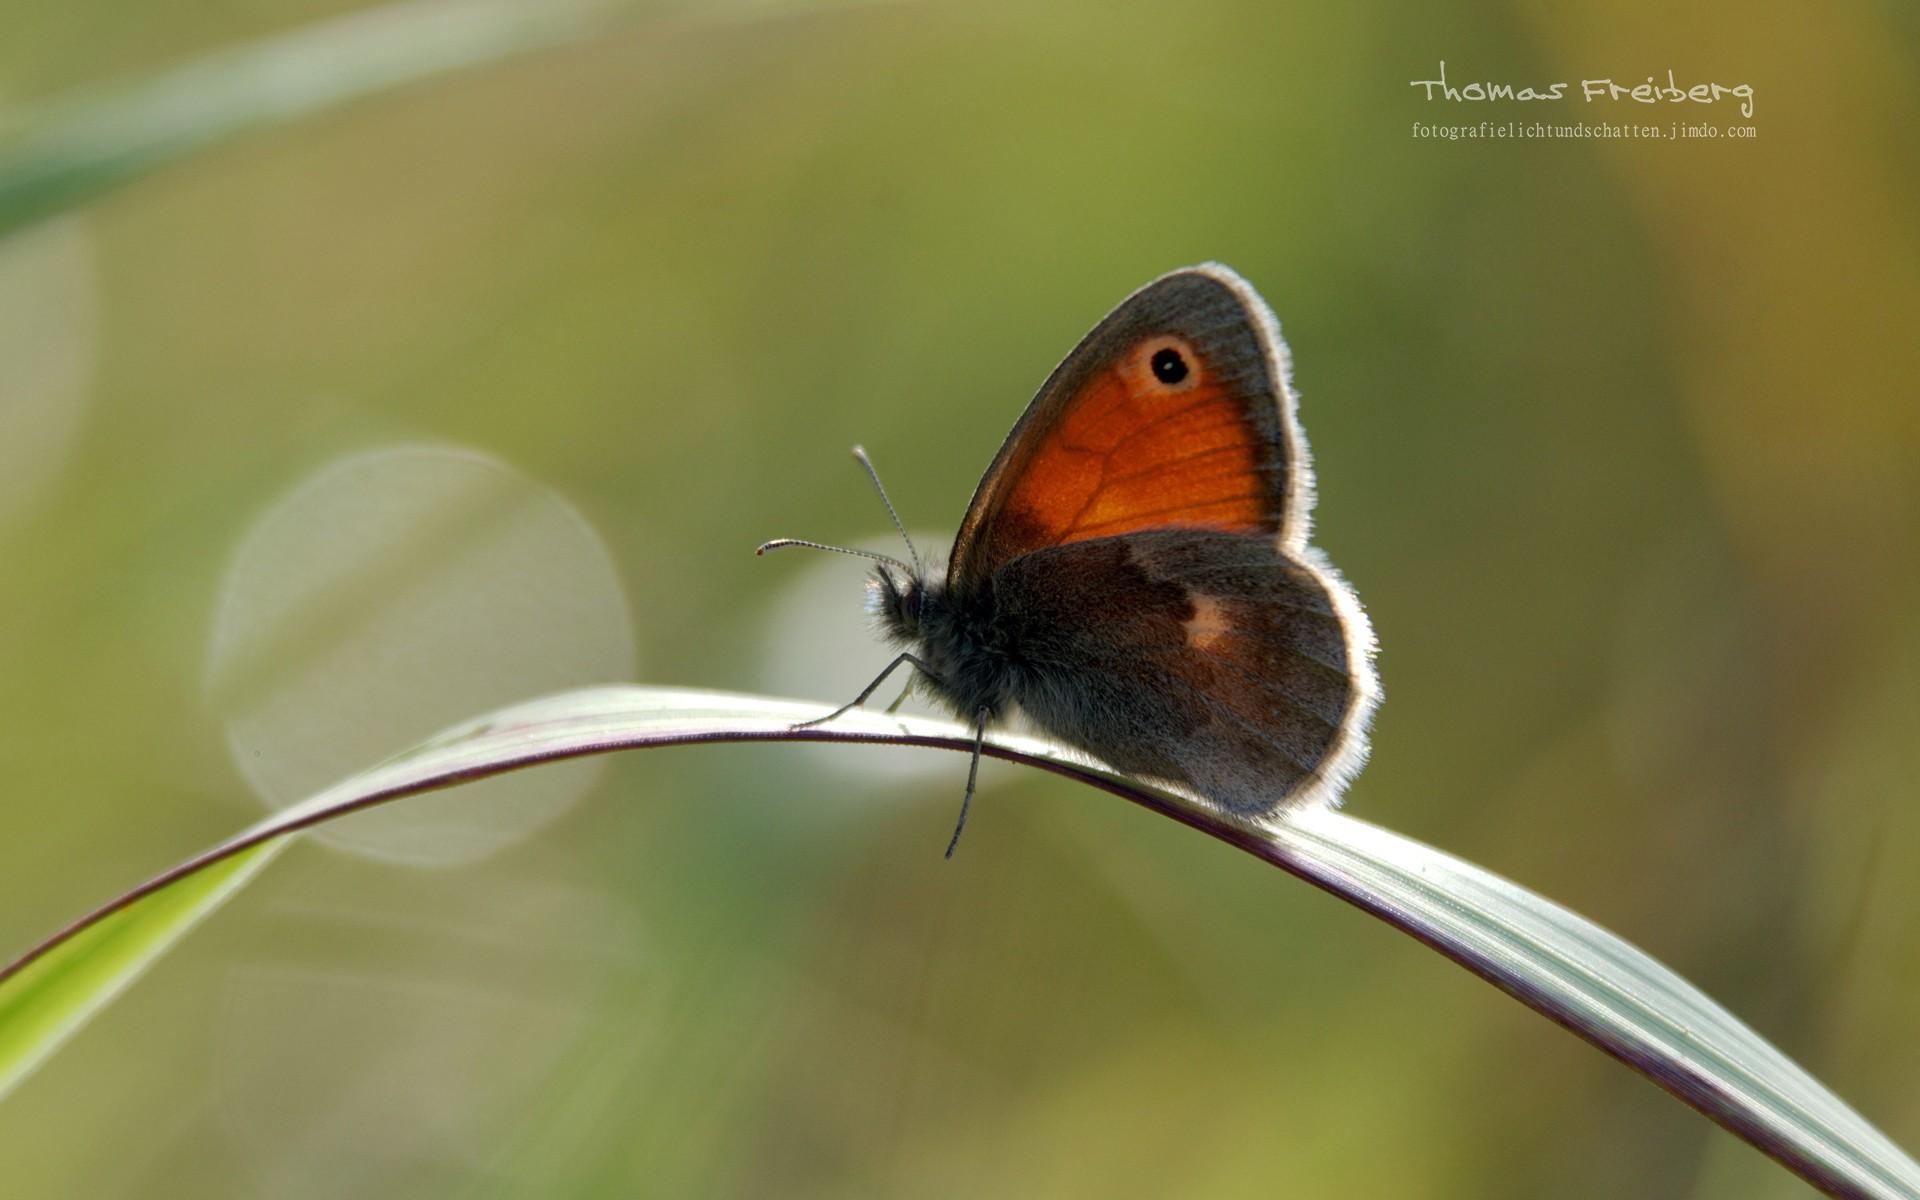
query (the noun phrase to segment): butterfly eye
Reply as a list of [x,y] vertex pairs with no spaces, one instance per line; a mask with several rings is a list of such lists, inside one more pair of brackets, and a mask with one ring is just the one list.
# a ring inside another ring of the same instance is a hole
[[1186,379],[1189,374],[1189,368],[1185,357],[1175,348],[1169,346],[1158,349],[1150,358],[1150,368],[1155,378],[1165,385],[1175,385]]

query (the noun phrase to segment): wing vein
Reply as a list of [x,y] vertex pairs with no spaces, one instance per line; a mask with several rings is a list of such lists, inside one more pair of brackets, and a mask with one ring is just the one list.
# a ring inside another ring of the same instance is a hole
[[1139,522],[1144,518],[1181,513],[1198,509],[1212,508],[1247,500],[1260,498],[1262,494],[1255,492],[1208,498],[1201,501],[1184,501],[1178,504],[1150,510],[1131,512],[1123,517],[1081,525],[1078,521],[1066,527],[1066,532],[1085,532],[1109,526],[1122,526],[1122,532],[1140,528]]

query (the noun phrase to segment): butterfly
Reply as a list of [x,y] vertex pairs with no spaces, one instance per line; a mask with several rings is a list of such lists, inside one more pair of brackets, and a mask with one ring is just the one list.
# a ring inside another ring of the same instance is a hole
[[1308,539],[1314,479],[1277,320],[1253,288],[1227,266],[1204,264],[1167,273],[1134,292],[1088,333],[1045,382],[1005,441],[973,494],[943,574],[927,570],[863,450],[854,449],[906,542],[913,561],[795,539],[776,539],[757,552],[797,545],[860,554],[880,562],[869,582],[869,607],[885,637],[903,650],[852,702],[805,725],[825,723],[864,703],[897,668],[911,664],[917,684],[972,725],[973,759],[948,858],[965,826],[986,729],[1018,711],[1047,734],[1131,775],[1173,786],[1227,818],[1254,823],[1290,807],[1334,803],[1366,758],[1368,725],[1380,698],[1371,626],[1355,594]]

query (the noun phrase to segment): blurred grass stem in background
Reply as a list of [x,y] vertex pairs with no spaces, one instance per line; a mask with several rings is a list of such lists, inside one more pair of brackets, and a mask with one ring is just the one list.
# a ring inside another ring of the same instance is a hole
[[22,128],[9,131],[0,125],[0,235],[237,133],[310,115],[383,89],[589,36],[632,7],[609,0],[545,0],[537,5],[511,0],[405,0],[220,52],[133,84],[99,89],[16,119]]

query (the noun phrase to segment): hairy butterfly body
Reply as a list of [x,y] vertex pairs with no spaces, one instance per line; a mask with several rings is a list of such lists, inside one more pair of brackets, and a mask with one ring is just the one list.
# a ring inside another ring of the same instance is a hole
[[1235,817],[1255,820],[1292,805],[1333,802],[1366,757],[1366,728],[1378,699],[1371,630],[1356,597],[1307,540],[1313,478],[1277,325],[1268,307],[1236,273],[1212,263],[1169,273],[1135,292],[1089,333],[1047,380],[1003,445],[973,496],[943,576],[887,558],[870,584],[870,601],[886,636],[907,650],[852,703],[862,703],[893,668],[911,661],[924,688],[975,725],[976,746],[986,726],[1018,709],[1041,729],[1125,772],[1172,785]]

